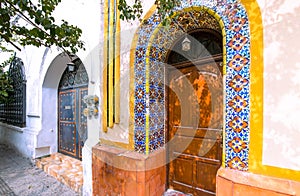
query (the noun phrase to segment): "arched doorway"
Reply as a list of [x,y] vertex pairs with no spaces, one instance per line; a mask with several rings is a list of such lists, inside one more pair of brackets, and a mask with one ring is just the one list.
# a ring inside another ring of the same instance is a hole
[[[210,1],[192,1],[187,4],[184,0],[178,9],[179,11],[176,17],[171,18],[171,24],[166,28],[161,28],[160,18],[153,8],[148,13],[144,23],[140,27],[137,32],[133,44],[136,48],[131,53],[134,59],[131,63],[132,73],[132,95],[138,94],[142,96],[132,96],[132,106],[130,110],[132,122],[132,130],[134,133],[134,148],[136,152],[147,153],[157,150],[165,144],[164,120],[165,114],[164,100],[165,94],[162,82],[158,82],[151,85],[152,80],[164,79],[164,71],[160,71],[165,61],[167,51],[170,47],[184,32],[188,32],[193,29],[205,28],[212,29],[219,29],[218,32],[222,32],[223,39],[224,61],[223,59],[224,71],[224,90],[227,94],[224,94],[224,149],[223,161],[224,167],[243,171],[247,171],[249,166],[249,156],[250,126],[250,66],[261,57],[261,51],[251,50],[250,36],[249,19],[244,4],[249,8],[249,4],[234,0],[231,4],[220,2],[215,5]],[[148,101],[152,90],[156,93],[153,101]],[[162,108],[162,110],[157,110],[151,111],[151,108]],[[255,74],[258,69],[254,69]],[[152,126],[151,121],[155,121]]]
[[86,107],[86,105],[83,100],[84,96],[88,95],[88,81],[89,81],[87,73],[81,60],[77,58],[74,62],[75,66],[74,70],[69,70],[67,66],[62,76],[59,84],[58,95],[58,151],[64,154],[80,159],[82,158],[82,148],[87,138],[87,119],[83,112]]
[[[170,162],[168,169],[168,180],[169,188],[177,190],[194,195],[215,195],[216,187],[216,174],[222,162],[223,108],[223,94],[222,65],[223,59],[222,48],[222,34],[214,30],[204,29],[198,29],[192,31],[178,39],[167,56],[166,61],[169,65],[166,71],[166,78],[168,78],[167,101],[166,107],[168,112],[168,150],[167,157]],[[184,41],[191,45],[187,48],[183,48]]]

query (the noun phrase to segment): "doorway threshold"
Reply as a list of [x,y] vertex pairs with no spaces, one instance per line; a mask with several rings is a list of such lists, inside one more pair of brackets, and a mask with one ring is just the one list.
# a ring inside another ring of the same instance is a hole
[[40,168],[49,175],[52,176],[62,183],[68,186],[75,191],[79,193],[81,193],[81,191],[83,183],[83,172],[82,165],[81,161],[71,157],[64,155],[60,153],[54,153],[47,157],[36,159],[36,166]]
[[179,191],[173,190],[174,189],[169,189],[162,195],[165,196],[192,196],[192,194],[186,194]]

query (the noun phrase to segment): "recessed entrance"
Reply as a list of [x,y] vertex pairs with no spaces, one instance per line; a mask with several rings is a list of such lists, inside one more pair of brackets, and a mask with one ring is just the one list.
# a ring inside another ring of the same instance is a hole
[[67,68],[64,72],[60,82],[58,92],[58,133],[58,151],[64,154],[80,159],[82,158],[82,148],[87,137],[87,119],[83,112],[87,105],[83,101],[83,97],[88,94],[88,76],[83,64],[78,58],[75,64],[75,70],[70,72]]
[[191,46],[189,50],[181,51],[181,47],[182,41],[187,38],[184,36],[176,42],[168,56],[168,64],[173,65],[167,70],[168,82],[168,102],[167,106],[168,112],[168,158],[170,162],[168,170],[168,180],[169,188],[195,195],[215,195],[216,187],[216,175],[217,171],[221,165],[222,155],[223,96],[222,77],[222,36],[215,31],[200,30],[191,33],[186,37],[191,39]]

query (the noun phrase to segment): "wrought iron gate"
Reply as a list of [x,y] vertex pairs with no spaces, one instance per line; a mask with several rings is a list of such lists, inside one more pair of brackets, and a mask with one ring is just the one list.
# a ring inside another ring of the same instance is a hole
[[83,97],[88,94],[88,76],[82,63],[79,59],[75,64],[76,65],[75,70],[71,73],[67,68],[65,71],[61,79],[58,92],[58,98],[59,102],[58,107],[59,116],[58,123],[58,151],[76,158],[81,159],[82,157],[82,148],[87,137],[87,119],[84,115],[83,112],[86,105],[83,101]]

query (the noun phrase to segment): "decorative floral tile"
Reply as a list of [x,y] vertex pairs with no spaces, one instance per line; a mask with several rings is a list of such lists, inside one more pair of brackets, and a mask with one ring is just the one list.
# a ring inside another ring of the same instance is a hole
[[236,75],[229,83],[229,85],[234,91],[239,92],[247,85],[249,81],[241,76],[240,75]]
[[240,34],[236,34],[231,40],[228,44],[228,46],[233,48],[233,49],[238,51],[239,50],[247,43],[248,39],[248,38]]
[[234,137],[234,139],[228,142],[229,147],[236,153],[238,153],[242,151],[243,149],[247,148],[246,143],[239,138],[241,137]]
[[239,54],[236,54],[229,63],[229,66],[235,70],[237,72],[239,72],[249,61],[248,59],[244,57]]
[[232,120],[228,122],[228,126],[232,128],[235,132],[239,133],[244,129],[248,127],[248,123],[249,122],[245,121],[238,116],[235,116]]

